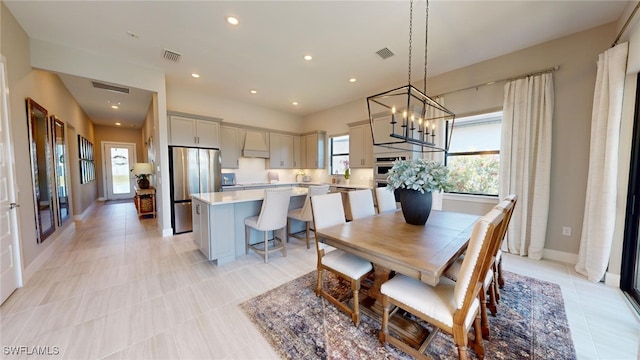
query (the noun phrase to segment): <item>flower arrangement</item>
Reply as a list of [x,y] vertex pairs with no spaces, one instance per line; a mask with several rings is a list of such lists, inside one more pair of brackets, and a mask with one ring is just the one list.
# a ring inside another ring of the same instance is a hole
[[427,191],[449,190],[451,186],[448,170],[445,166],[435,161],[422,159],[416,159],[414,160],[396,160],[387,174],[388,187],[392,189],[409,189],[416,190],[423,194]]
[[344,177],[346,181],[347,180],[350,178],[350,174],[349,161],[348,159],[344,160],[343,159],[342,163],[345,169],[344,173]]

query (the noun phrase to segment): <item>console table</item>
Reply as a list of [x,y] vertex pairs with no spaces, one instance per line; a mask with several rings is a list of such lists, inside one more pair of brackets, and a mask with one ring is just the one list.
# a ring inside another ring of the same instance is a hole
[[146,215],[151,215],[155,218],[156,214],[155,193],[155,187],[150,187],[146,189],[141,189],[135,186],[135,193],[136,193],[134,201],[137,211],[139,217]]

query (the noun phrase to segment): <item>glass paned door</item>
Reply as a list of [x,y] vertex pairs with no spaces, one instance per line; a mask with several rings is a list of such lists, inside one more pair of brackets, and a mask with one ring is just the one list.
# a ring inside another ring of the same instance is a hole
[[629,179],[624,236],[623,247],[621,277],[621,289],[627,293],[634,302],[636,308],[640,313],[640,74],[637,75],[637,85],[635,111]]
[[134,194],[133,180],[135,179],[130,172],[136,162],[135,155],[135,144],[123,143],[105,143],[103,152],[106,156],[105,182],[107,199],[110,200],[132,198]]

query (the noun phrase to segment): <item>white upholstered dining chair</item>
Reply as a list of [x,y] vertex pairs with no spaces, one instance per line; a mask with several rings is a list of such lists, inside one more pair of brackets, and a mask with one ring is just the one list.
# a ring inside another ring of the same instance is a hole
[[[355,255],[336,249],[327,252],[325,245],[316,234],[317,266],[317,283],[315,289],[316,295],[320,295],[335,305],[340,309],[351,316],[353,322],[357,327],[360,321],[359,302],[359,298],[358,294],[360,289],[362,279],[372,272],[373,268],[370,262]],[[317,230],[335,225],[346,223],[341,193],[331,193],[329,194],[311,196],[312,211],[314,222],[314,228]],[[351,283],[352,294],[353,309],[343,303],[324,290],[323,283],[323,274],[324,270],[329,271]]]
[[[382,328],[379,335],[380,341],[384,344],[388,342],[416,358],[427,359],[424,353],[433,337],[428,335],[426,342],[420,345],[417,349],[390,334],[388,328],[391,305],[396,306],[433,325],[436,331],[442,330],[452,335],[458,350],[459,359],[467,359],[467,355],[469,343],[481,360],[484,356],[484,347],[480,322],[480,308],[479,293],[485,289],[482,284],[490,256],[491,244],[505,216],[501,211],[493,209],[475,223],[458,278],[457,282],[444,278],[435,286],[428,285],[416,279],[399,274],[381,285],[383,311]],[[469,333],[472,326],[474,330],[473,341],[469,341]]]
[[371,216],[376,214],[373,199],[372,191],[368,189],[362,190],[348,191],[348,199],[351,212],[352,219],[354,220],[365,217]]
[[[250,249],[263,256],[265,264],[268,262],[268,253],[279,249],[286,258],[286,235],[287,215],[292,188],[285,188],[283,189],[269,189],[264,191],[264,198],[259,216],[249,217],[245,219],[245,254]],[[250,228],[263,232],[264,243],[250,244]],[[268,232],[273,230],[273,244],[271,248],[269,247]],[[281,237],[277,238],[276,231],[281,229]]]
[[[302,208],[294,209],[288,212],[287,230],[287,234],[301,240],[306,240],[307,249],[310,249],[310,240],[309,236],[310,230],[310,224],[313,220],[310,199],[312,196],[326,194],[329,190],[329,185],[319,185],[315,186],[309,186],[307,195]],[[306,229],[304,238],[297,233],[291,233],[291,224],[292,220],[303,222],[305,223]]]
[[397,205],[395,197],[394,191],[390,190],[386,187],[377,187],[375,189],[378,212],[379,213],[396,210],[397,209]]
[[[490,310],[493,316],[497,316],[497,308],[499,299],[498,278],[498,269],[499,249],[504,237],[511,218],[511,215],[517,201],[517,195],[509,195],[497,205],[493,209],[503,212],[504,219],[499,228],[489,251],[490,257],[488,260],[488,268],[484,279],[483,280],[484,291],[480,293],[481,315],[481,320],[483,336],[489,340],[490,334],[489,323],[487,313],[487,308]],[[446,269],[443,275],[451,280],[456,281],[464,259],[465,255],[461,255],[453,264]]]

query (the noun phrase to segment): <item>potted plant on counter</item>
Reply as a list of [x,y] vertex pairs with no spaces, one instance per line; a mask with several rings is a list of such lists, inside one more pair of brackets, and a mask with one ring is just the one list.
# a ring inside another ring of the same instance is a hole
[[415,159],[413,160],[396,160],[387,174],[388,188],[395,191],[399,194],[399,200],[401,204],[403,214],[407,223],[415,225],[425,225],[431,211],[432,203],[432,191],[443,191],[448,190],[451,186],[448,170],[444,165],[434,161],[422,159]]
[[345,166],[344,174],[345,184],[348,185],[349,185],[350,181],[350,175],[349,160],[344,160],[342,161],[344,168]]

